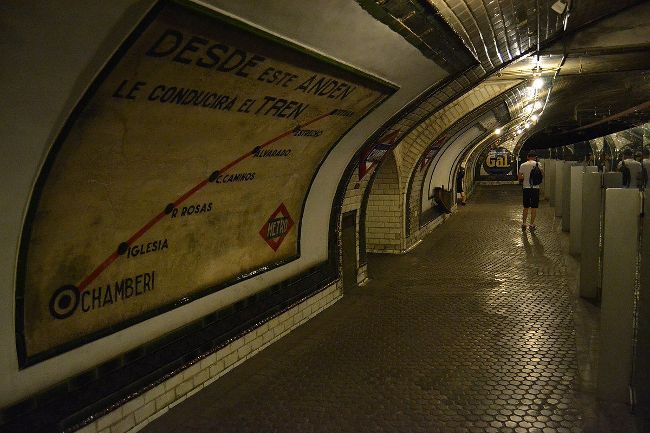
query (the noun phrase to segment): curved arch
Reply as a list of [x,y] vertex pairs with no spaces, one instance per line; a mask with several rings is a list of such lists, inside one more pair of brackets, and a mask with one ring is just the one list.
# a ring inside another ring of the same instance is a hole
[[367,209],[365,217],[366,247],[367,252],[394,253],[402,252],[403,224],[402,199],[398,166],[393,152],[389,152],[378,169],[371,186],[367,202]]
[[[429,204],[431,198],[428,193],[426,198],[423,193],[424,177],[431,174],[431,167],[443,151],[444,152],[453,140],[444,141],[447,136],[456,136],[473,123],[478,126],[483,122],[485,126],[479,126],[483,132],[489,132],[491,127],[487,123],[485,119],[481,120],[482,116],[492,113],[497,122],[502,124],[510,120],[506,118],[510,116],[509,109],[498,111],[498,107],[508,99],[510,95],[518,92],[518,85],[505,92],[501,97],[487,102],[472,110],[439,134],[419,155],[410,171],[406,189],[404,193],[406,199],[405,210],[406,242],[407,246],[415,242],[412,236],[420,227],[437,217],[437,213],[428,212],[426,217],[420,218],[430,207],[424,210],[423,203]],[[466,157],[468,149],[464,148],[454,157],[455,162]],[[454,168],[449,173],[449,183],[452,183],[455,174],[457,163],[454,163]],[[441,152],[439,144],[444,142]],[[417,197],[413,194],[417,191]]]
[[502,101],[500,100],[495,103],[487,104],[479,111],[477,115],[468,118],[466,122],[461,123],[453,138],[447,141],[440,151],[437,153],[425,176],[424,183],[428,187],[422,189],[421,197],[422,203],[422,213],[431,207],[430,201],[432,186],[440,185],[447,190],[452,190],[454,185],[452,177],[459,157],[468,148],[485,137],[500,122],[494,111]]

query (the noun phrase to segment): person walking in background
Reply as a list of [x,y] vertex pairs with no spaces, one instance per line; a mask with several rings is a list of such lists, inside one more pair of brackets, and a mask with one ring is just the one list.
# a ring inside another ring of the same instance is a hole
[[460,204],[464,206],[466,205],[466,196],[464,192],[463,186],[463,182],[465,174],[465,170],[464,163],[463,163],[458,170],[456,176],[456,194],[460,194],[461,202]]
[[638,188],[641,183],[642,170],[641,163],[637,161],[633,158],[633,152],[630,148],[626,148],[623,152],[623,160],[617,165],[617,170],[623,173],[623,188]]
[[519,181],[522,182],[523,192],[523,197],[522,230],[525,231],[527,227],[527,220],[530,208],[530,224],[529,228],[531,232],[534,232],[536,228],[535,223],[536,215],[539,204],[539,183],[534,182],[535,178],[531,183],[531,173],[537,166],[543,175],[544,174],[542,165],[537,162],[537,156],[536,152],[532,150],[528,152],[527,161],[520,166],[518,174]]
[[600,171],[607,172],[611,172],[612,170],[612,160],[611,155],[607,154],[604,154],[602,164],[602,170]]

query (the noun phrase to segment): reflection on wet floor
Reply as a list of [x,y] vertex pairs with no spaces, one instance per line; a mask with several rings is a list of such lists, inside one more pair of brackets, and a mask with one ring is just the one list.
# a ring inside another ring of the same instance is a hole
[[174,408],[143,430],[147,432],[512,432],[607,432],[594,402],[593,365],[598,317],[596,308],[577,299],[573,293],[576,271],[575,261],[567,256],[567,238],[546,204],[539,211],[536,234],[520,231],[520,190],[515,186],[479,188],[471,201],[410,253],[402,256],[372,255],[369,260],[370,283],[347,293],[341,301],[210,386]]

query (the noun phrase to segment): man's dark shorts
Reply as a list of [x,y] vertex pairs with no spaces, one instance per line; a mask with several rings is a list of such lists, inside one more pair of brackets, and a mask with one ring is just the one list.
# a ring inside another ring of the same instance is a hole
[[539,194],[540,190],[537,188],[523,188],[523,208],[538,208],[539,204]]

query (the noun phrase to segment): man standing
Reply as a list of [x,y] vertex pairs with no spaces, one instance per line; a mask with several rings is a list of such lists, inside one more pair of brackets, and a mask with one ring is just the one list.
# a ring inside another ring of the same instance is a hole
[[633,152],[630,148],[626,148],[623,152],[623,160],[618,165],[617,170],[623,172],[623,188],[638,188],[641,182],[642,170],[641,163],[637,161],[633,158]]
[[465,206],[466,204],[466,196],[464,192],[463,185],[463,180],[465,175],[465,171],[464,162],[460,167],[457,172],[456,179],[456,193],[460,195],[461,201],[461,205]]
[[543,167],[536,161],[537,156],[536,152],[531,150],[527,156],[527,162],[520,165],[518,176],[520,182],[522,182],[523,192],[523,199],[522,230],[525,231],[527,226],[527,219],[530,208],[530,224],[529,228],[531,232],[534,232],[536,228],[535,224],[536,214],[539,203],[539,185],[532,185],[530,177],[531,172],[537,165],[543,174]]

